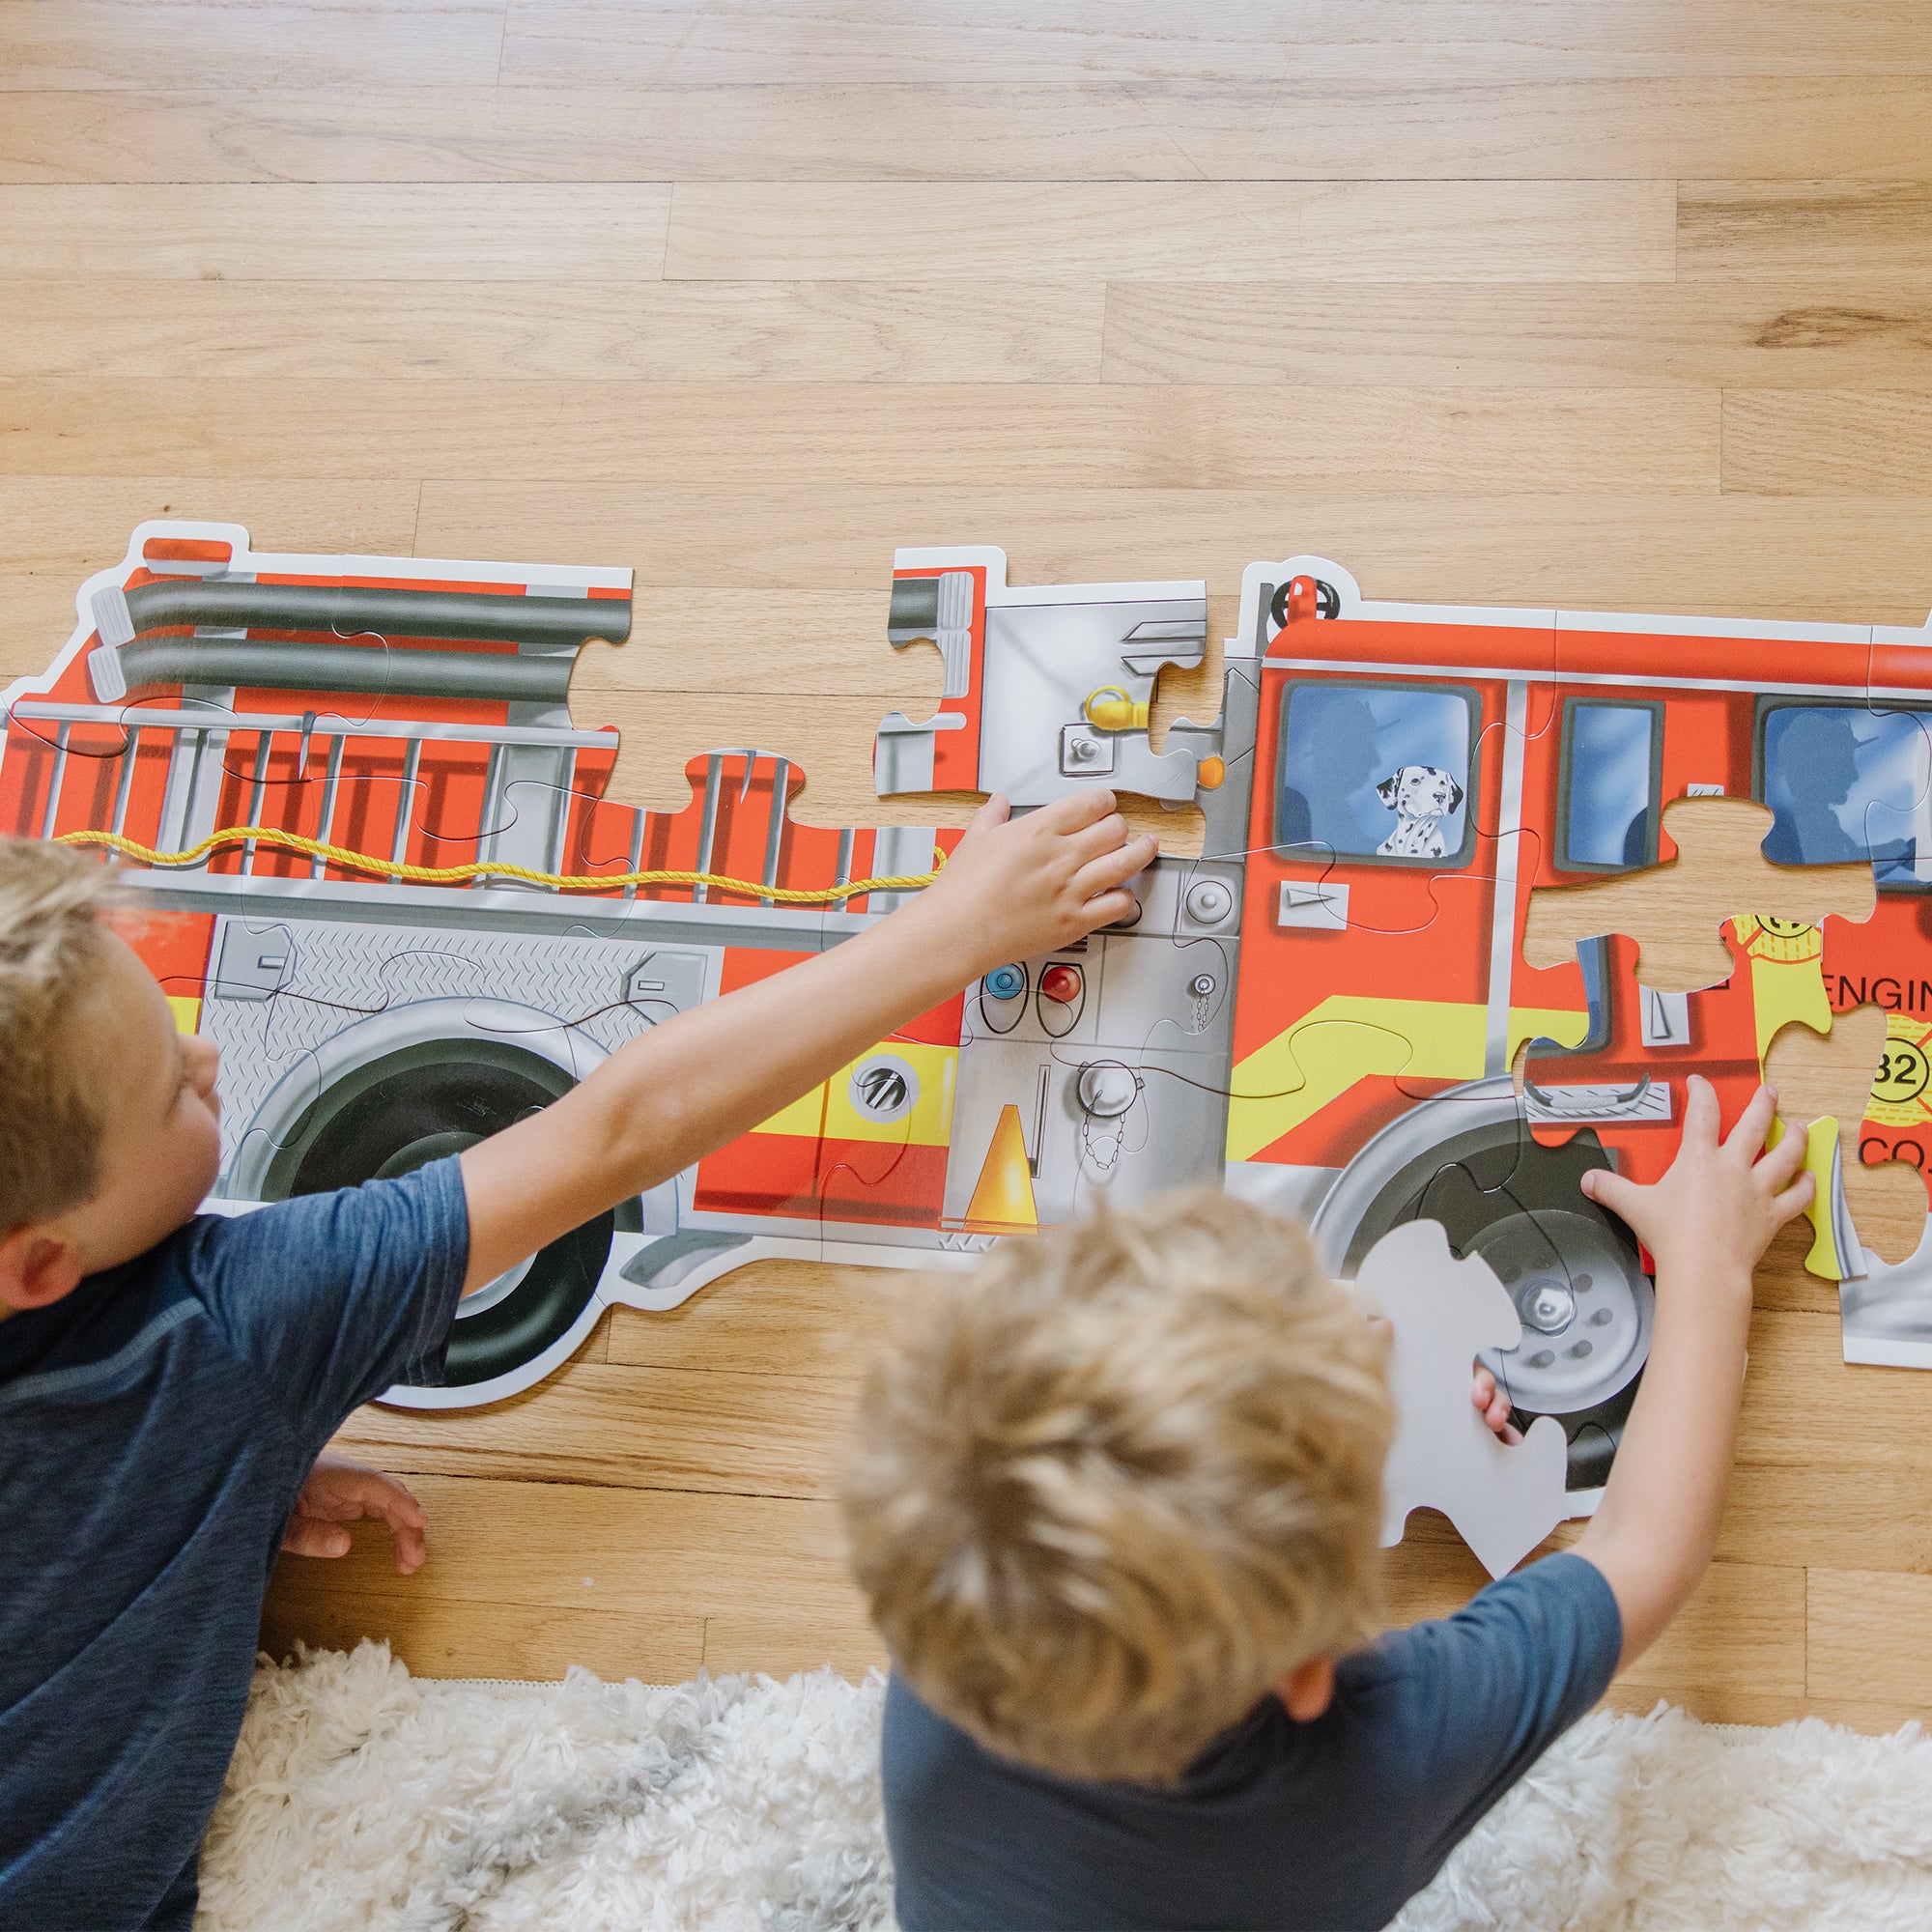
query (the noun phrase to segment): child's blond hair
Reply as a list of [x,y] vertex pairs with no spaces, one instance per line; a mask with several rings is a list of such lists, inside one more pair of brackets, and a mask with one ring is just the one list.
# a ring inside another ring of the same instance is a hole
[[1358,1645],[1378,1627],[1380,1476],[1394,1423],[1381,1344],[1348,1293],[1330,1281],[1297,1225],[1204,1188],[994,1249],[971,1273],[939,1282],[911,1340],[875,1369],[863,1399],[842,1501],[856,1573],[899,1670],[922,1699],[991,1748],[1065,1776],[1166,1782],[1299,1662]]
[[89,1199],[99,1186],[100,1144],[106,1119],[98,1054],[90,1053],[75,1012],[100,956],[99,914],[117,898],[111,873],[68,848],[38,840],[0,837],[0,1236],[29,1223],[47,1220]]

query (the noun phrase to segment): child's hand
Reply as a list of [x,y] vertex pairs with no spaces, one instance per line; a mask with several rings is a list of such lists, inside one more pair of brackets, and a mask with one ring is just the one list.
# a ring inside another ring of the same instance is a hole
[[946,943],[970,970],[959,977],[968,979],[1004,962],[1054,951],[1133,911],[1132,895],[1121,888],[1156,857],[1157,842],[1149,835],[1130,839],[1110,790],[1094,788],[1071,794],[1015,820],[1005,798],[995,795],[982,806],[936,880],[913,902],[923,920],[943,919],[950,927]]
[[1810,1205],[1816,1187],[1813,1175],[1801,1169],[1806,1148],[1806,1133],[1792,1127],[1770,1152],[1757,1159],[1776,1109],[1774,1090],[1761,1085],[1727,1140],[1719,1141],[1719,1112],[1714,1090],[1702,1076],[1690,1075],[1679,1153],[1662,1180],[1644,1187],[1601,1168],[1584,1173],[1581,1185],[1587,1197],[1625,1219],[1663,1269],[1707,1283],[1740,1275],[1747,1280],[1776,1232]]
[[1510,1398],[1500,1387],[1490,1370],[1479,1362],[1475,1366],[1472,1386],[1472,1400],[1475,1407],[1492,1433],[1506,1445],[1516,1446],[1523,1440],[1522,1433],[1510,1421],[1513,1407]]
[[397,1571],[408,1576],[425,1561],[426,1512],[403,1484],[378,1470],[334,1454],[327,1453],[319,1457],[303,1487],[283,1536],[283,1551],[314,1557],[340,1557],[352,1547],[346,1524],[371,1516],[385,1521],[390,1530]]

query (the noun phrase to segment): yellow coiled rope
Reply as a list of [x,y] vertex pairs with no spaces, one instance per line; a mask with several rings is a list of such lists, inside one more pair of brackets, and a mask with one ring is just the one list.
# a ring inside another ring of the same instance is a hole
[[271,827],[230,827],[214,831],[187,850],[161,852],[117,833],[82,829],[58,836],[56,843],[103,847],[150,866],[179,867],[196,867],[219,848],[250,842],[408,883],[453,884],[480,877],[512,879],[569,892],[608,892],[636,886],[698,886],[788,904],[824,904],[876,892],[911,891],[929,885],[938,875],[937,869],[926,874],[868,878],[822,889],[787,889],[707,872],[655,869],[610,874],[557,874],[503,863],[469,862],[441,867],[400,864]]

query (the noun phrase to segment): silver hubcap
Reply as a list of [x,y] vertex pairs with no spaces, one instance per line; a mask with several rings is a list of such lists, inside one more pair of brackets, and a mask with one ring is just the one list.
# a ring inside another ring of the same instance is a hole
[[1518,1309],[1524,1334],[1515,1350],[1485,1351],[1482,1357],[1520,1406],[1538,1413],[1569,1414],[1606,1401],[1633,1380],[1648,1352],[1653,1308],[1652,1287],[1609,1232],[1593,1219],[1559,1209],[1520,1211],[1486,1230],[1470,1246],[1490,1264]]

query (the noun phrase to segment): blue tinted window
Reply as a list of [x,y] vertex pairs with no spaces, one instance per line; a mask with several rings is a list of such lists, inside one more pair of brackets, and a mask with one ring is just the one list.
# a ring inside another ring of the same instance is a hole
[[1277,818],[1277,844],[1323,846],[1346,856],[1459,860],[1465,842],[1473,709],[1469,695],[1457,689],[1296,683],[1285,695]]
[[1783,706],[1770,711],[1764,720],[1764,797],[1776,816],[1763,846],[1768,857],[1784,864],[1832,863],[1872,858],[1879,884],[1932,882],[1932,802],[1926,798],[1932,768],[1924,715],[1908,711],[1876,713],[1861,705]]
[[1570,705],[1564,865],[1611,868],[1648,864],[1653,849],[1651,837],[1657,717],[1648,705],[1576,702]]

